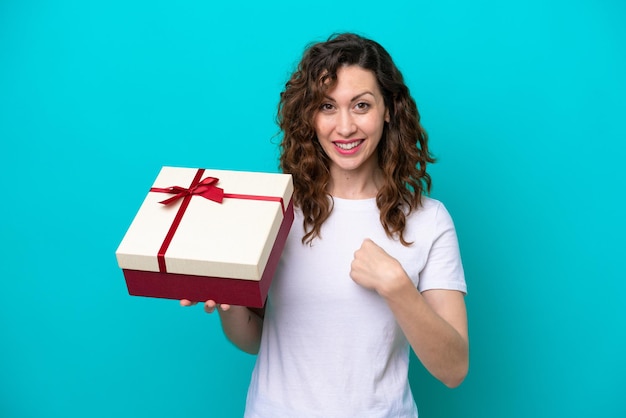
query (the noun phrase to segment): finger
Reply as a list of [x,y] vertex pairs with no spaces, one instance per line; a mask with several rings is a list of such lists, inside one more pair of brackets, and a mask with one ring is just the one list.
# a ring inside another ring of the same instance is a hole
[[183,300],[180,300],[180,305],[185,307],[192,306],[196,304],[197,304],[197,302],[193,302],[189,300],[185,299],[181,299]]
[[228,311],[231,307],[231,305],[227,304],[223,304],[219,305],[221,310],[224,311]]
[[360,247],[356,250],[354,254],[355,258],[359,255],[363,254],[363,256],[366,256],[371,253],[372,249],[376,248],[377,246],[371,239],[367,238],[362,242]]
[[204,309],[206,313],[212,313],[217,305],[215,301],[211,300],[207,300],[204,305]]
[[379,248],[381,247],[372,240],[373,239],[367,238],[363,241],[363,246],[369,248]]

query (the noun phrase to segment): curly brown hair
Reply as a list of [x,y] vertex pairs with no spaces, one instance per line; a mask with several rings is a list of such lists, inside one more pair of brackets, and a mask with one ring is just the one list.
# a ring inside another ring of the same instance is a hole
[[410,245],[403,236],[407,215],[420,206],[422,193],[431,191],[431,177],[426,171],[426,165],[435,161],[428,149],[428,135],[421,125],[419,112],[401,73],[386,50],[376,42],[353,33],[333,34],[327,41],[311,44],[305,51],[296,69],[286,83],[278,104],[277,122],[283,134],[280,146],[280,167],[283,172],[292,175],[294,183],[294,202],[303,213],[305,234],[301,242],[310,244],[313,239],[320,236],[322,225],[330,215],[333,201],[327,190],[330,179],[329,159],[316,137],[314,119],[326,94],[337,83],[337,72],[341,67],[355,65],[372,72],[375,76],[391,120],[386,123],[378,147],[378,163],[383,173],[384,182],[378,191],[376,198],[381,223],[389,237],[397,237],[405,247]]

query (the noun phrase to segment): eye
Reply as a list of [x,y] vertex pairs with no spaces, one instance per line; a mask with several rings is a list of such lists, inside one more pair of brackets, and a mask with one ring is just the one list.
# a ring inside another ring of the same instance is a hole
[[362,113],[367,111],[370,107],[370,104],[366,102],[358,102],[355,106],[355,110]]
[[333,110],[334,109],[334,105],[330,103],[322,103],[319,108],[321,112],[329,112]]

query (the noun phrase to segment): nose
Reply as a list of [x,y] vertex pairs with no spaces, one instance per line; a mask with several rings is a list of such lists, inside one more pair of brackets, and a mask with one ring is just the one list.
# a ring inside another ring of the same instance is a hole
[[352,114],[348,111],[341,111],[338,116],[337,124],[336,129],[339,135],[347,138],[351,135],[357,130],[355,122]]

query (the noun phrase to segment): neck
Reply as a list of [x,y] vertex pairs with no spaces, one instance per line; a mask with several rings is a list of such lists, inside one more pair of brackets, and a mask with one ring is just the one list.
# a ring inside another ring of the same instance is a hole
[[329,193],[333,196],[346,199],[366,199],[376,197],[379,189],[382,183],[382,173],[379,167],[369,170],[355,170],[345,171],[331,168],[331,180],[329,186]]

